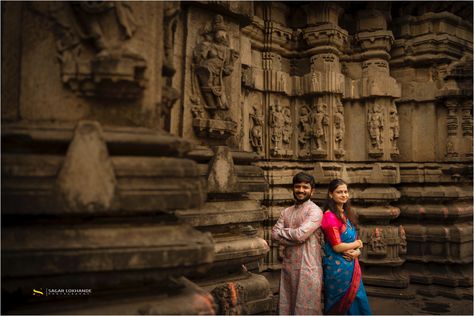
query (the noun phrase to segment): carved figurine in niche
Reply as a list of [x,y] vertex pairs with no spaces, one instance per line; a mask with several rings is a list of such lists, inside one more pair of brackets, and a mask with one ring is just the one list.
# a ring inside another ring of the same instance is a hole
[[283,110],[284,121],[283,134],[283,143],[288,144],[289,144],[291,140],[292,130],[293,132],[292,124],[291,111],[289,107],[284,107]]
[[291,151],[287,149],[288,145],[290,144],[292,132],[292,127],[291,110],[287,107],[282,107],[277,101],[275,105],[270,108],[270,120],[272,148],[272,155],[279,155],[290,154]]
[[399,254],[403,255],[407,253],[407,248],[406,233],[402,225],[400,225],[399,228],[399,233],[400,243],[399,250]]
[[307,106],[303,106],[300,111],[299,120],[299,132],[298,141],[300,145],[300,156],[306,156],[310,154],[310,145],[312,132],[311,129],[311,115],[310,110]]
[[387,247],[385,242],[384,242],[382,233],[381,229],[377,227],[377,228],[374,229],[370,238],[369,245],[368,254],[375,255],[386,255],[387,251]]
[[392,103],[390,106],[389,110],[390,130],[390,138],[392,155],[394,154],[398,155],[399,152],[398,147],[398,141],[400,128],[399,127],[399,119],[397,110],[396,105]]
[[382,152],[383,134],[382,136],[384,125],[384,120],[382,111],[382,107],[377,103],[373,105],[372,111],[369,112],[368,123],[369,135],[372,148]]
[[275,153],[282,148],[283,130],[285,123],[285,118],[283,112],[282,107],[277,101],[275,105],[271,109],[270,119],[271,135],[271,139],[273,144],[272,148]]
[[146,80],[145,76],[146,62],[142,56],[128,47],[126,41],[133,37],[137,29],[137,25],[133,13],[133,5],[127,2],[117,1],[74,1],[67,3],[51,2],[45,4],[48,8],[41,4],[32,6],[33,10],[38,11],[52,18],[56,24],[54,30],[57,37],[57,46],[61,68],[61,80],[72,90],[81,95],[93,97],[124,98],[135,98],[140,96],[145,86]]
[[131,6],[128,3],[119,1],[79,1],[71,3],[78,19],[83,28],[84,35],[92,41],[98,52],[97,56],[106,56],[112,54],[122,53],[131,54],[128,50],[118,47],[116,40],[107,34],[106,30],[108,25],[105,24],[104,17],[104,13],[114,8],[119,25],[123,29],[126,39],[131,38],[136,30],[136,26],[137,24],[134,18]]
[[229,108],[229,106],[224,81],[224,77],[228,76],[232,73],[235,62],[239,55],[238,52],[230,48],[227,32],[227,28],[221,15],[216,15],[213,20],[211,26],[205,27],[202,33],[203,39],[196,47],[193,54],[194,70],[204,102],[203,106],[208,112],[211,118],[226,119],[224,114]]
[[319,102],[316,105],[316,113],[313,113],[313,117],[312,121],[314,130],[314,140],[316,148],[315,147],[316,151],[321,151],[325,150],[326,138],[328,134],[328,130],[329,120],[327,112],[327,104]]
[[277,90],[283,92],[287,91],[286,90],[286,80],[284,76],[284,73],[281,73],[279,77],[278,86]]
[[337,99],[336,108],[334,116],[335,141],[335,154],[338,158],[344,155],[345,152],[343,147],[343,142],[345,130],[344,113],[344,109],[342,103],[339,99]]
[[320,90],[321,89],[320,84],[320,73],[314,72],[312,72],[311,77],[311,90],[312,92],[316,92]]
[[250,143],[254,150],[260,155],[263,151],[263,117],[259,112],[257,107],[253,105],[253,110],[254,112],[250,116],[253,122],[253,125],[250,131]]

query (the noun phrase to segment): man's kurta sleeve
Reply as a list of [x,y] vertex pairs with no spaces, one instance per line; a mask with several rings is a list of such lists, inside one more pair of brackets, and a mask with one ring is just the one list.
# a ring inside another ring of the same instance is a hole
[[277,222],[272,229],[272,239],[277,240],[281,245],[290,246],[294,245],[297,243],[294,241],[288,240],[287,238],[283,236],[284,229],[284,215],[285,211],[282,211],[279,218]]
[[280,236],[290,240],[302,243],[321,226],[322,215],[322,211],[317,207],[311,207],[308,211],[306,218],[300,227],[296,228],[285,228],[280,232]]

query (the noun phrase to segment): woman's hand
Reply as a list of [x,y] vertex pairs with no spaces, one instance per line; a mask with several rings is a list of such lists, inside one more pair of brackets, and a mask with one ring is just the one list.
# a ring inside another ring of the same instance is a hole
[[343,253],[342,255],[345,260],[350,261],[351,261],[360,256],[361,252],[359,249],[354,249],[356,250],[348,250],[344,252]]

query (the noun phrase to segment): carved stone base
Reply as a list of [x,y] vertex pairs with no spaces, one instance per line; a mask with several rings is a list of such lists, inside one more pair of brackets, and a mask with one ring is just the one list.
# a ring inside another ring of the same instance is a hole
[[327,155],[327,151],[324,149],[313,149],[311,152],[311,156],[315,158],[325,158]]
[[144,75],[146,67],[146,63],[144,59],[138,56],[117,56],[103,56],[97,57],[90,61],[68,61],[63,63],[62,68],[62,80],[74,91],[81,95],[91,97],[96,97],[128,99],[137,98],[141,95],[146,83]]
[[345,154],[345,150],[343,149],[335,149],[334,151],[335,157],[339,159],[340,158],[342,158]]
[[272,148],[271,150],[272,156],[277,157],[290,157],[293,155],[293,151],[290,149],[284,149]]
[[196,133],[199,137],[211,138],[218,139],[226,139],[235,134],[236,133],[237,125],[236,123],[230,120],[207,119],[205,118],[193,118],[193,126]]
[[380,149],[370,149],[368,153],[369,157],[376,158],[382,157],[383,155],[383,151]]

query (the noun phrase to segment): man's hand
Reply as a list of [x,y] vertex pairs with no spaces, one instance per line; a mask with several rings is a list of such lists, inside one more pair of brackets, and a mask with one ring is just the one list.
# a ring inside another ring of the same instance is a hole
[[354,249],[356,250],[348,250],[343,252],[343,258],[348,261],[352,261],[353,260],[359,256],[360,256],[361,252],[359,249]]

